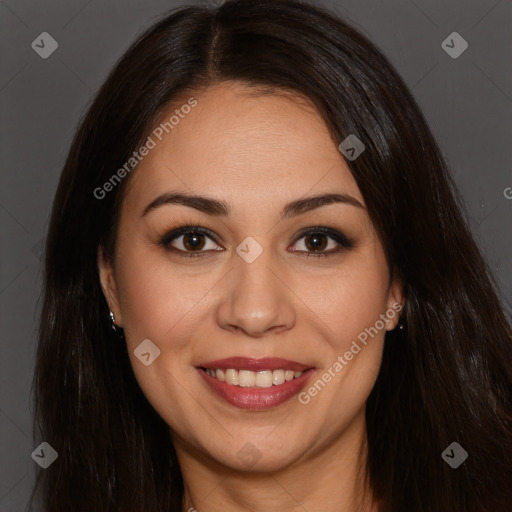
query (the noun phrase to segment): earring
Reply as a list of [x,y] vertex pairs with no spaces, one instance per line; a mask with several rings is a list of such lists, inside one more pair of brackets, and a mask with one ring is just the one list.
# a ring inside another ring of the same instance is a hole
[[397,329],[403,331],[405,329],[405,325],[404,324],[402,320],[401,322],[402,315],[399,315],[398,322],[394,329],[396,331]]
[[115,319],[114,315],[112,311],[109,312],[112,323],[112,328],[114,332],[117,332],[118,329],[116,324],[115,323]]

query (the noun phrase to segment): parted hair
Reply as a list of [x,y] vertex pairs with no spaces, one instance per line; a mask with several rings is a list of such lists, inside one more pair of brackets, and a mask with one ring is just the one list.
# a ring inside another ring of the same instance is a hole
[[[380,374],[366,404],[368,464],[363,470],[382,512],[511,512],[512,506],[512,331],[504,299],[470,231],[467,213],[439,148],[416,101],[393,66],[368,38],[331,11],[296,0],[229,0],[217,6],[186,6],[173,10],[144,32],[118,61],[82,118],[67,156],[53,204],[45,248],[43,295],[34,383],[34,436],[49,443],[60,456],[47,470],[39,470],[33,493],[48,512],[180,512],[183,504],[183,481],[168,427],[145,398],[133,374],[125,342],[111,328],[98,276],[97,252],[100,245],[114,262],[119,213],[128,177],[100,200],[93,194],[130,158],[160,115],[177,98],[224,81],[236,81],[270,91],[290,91],[309,98],[321,115],[337,145],[352,133],[365,143],[365,152],[347,164],[361,192],[385,251],[390,270],[403,281],[406,305],[403,312],[404,330],[387,331]],[[440,455],[454,441],[468,452],[467,461],[453,470]]]

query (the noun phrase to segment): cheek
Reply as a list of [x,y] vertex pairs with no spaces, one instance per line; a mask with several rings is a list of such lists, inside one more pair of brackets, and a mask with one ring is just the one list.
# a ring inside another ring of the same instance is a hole
[[[200,306],[202,297],[211,286],[207,279],[192,279],[183,273],[177,272],[161,256],[157,258],[152,256],[151,251],[133,250],[128,257],[123,259],[123,263],[119,270],[120,294],[125,334],[129,346],[132,350],[143,340],[149,338],[161,346],[165,342],[166,350],[175,350],[187,341],[181,335],[187,332],[190,334],[190,324]],[[168,344],[172,339],[172,345]]]
[[[349,349],[352,342],[366,329],[374,326],[386,308],[388,287],[388,272],[387,265],[383,256],[370,254],[367,258],[357,254],[340,272],[333,273],[324,282],[321,291],[317,296],[312,298],[312,309],[329,329],[328,336],[331,341],[331,346],[339,353]],[[383,336],[382,322],[378,322]]]
[[[380,316],[385,310],[387,295],[387,267],[373,263],[355,266],[331,280],[328,288],[312,309],[317,312],[322,324],[328,327],[323,329],[324,336],[324,345],[318,344],[318,352],[323,354],[321,367],[308,386],[299,397],[299,401],[315,420],[324,437],[328,437],[337,433],[348,425],[361,410],[374,386],[380,367],[386,329]],[[326,350],[325,341],[329,342]],[[379,328],[375,330],[377,322]]]
[[[183,383],[187,380],[183,370],[192,372],[189,362],[192,358],[193,343],[190,342],[194,332],[194,326],[200,323],[198,316],[201,311],[202,299],[207,291],[213,284],[201,279],[194,280],[194,286],[190,288],[191,277],[175,271],[160,257],[158,262],[149,250],[136,249],[129,252],[118,267],[119,289],[126,343],[133,371],[140,387],[149,401],[169,425],[175,426],[176,418],[188,418],[187,410],[190,404],[183,402]],[[149,339],[160,351],[158,357],[147,367],[136,357],[137,349],[143,341]]]

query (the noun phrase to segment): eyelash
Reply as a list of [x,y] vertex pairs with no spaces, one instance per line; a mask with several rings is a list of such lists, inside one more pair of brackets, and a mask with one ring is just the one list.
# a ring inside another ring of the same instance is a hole
[[[323,252],[315,251],[292,251],[306,254],[306,258],[326,257],[354,247],[353,241],[337,230],[323,226],[315,226],[302,231],[293,244],[309,235],[316,234],[321,234],[326,235],[338,243],[338,248]],[[194,233],[204,235],[217,243],[210,230],[197,225],[187,223],[177,228],[168,232],[161,237],[158,244],[168,250],[187,258],[202,257],[204,253],[209,251],[184,251],[170,246],[171,242],[183,235]]]

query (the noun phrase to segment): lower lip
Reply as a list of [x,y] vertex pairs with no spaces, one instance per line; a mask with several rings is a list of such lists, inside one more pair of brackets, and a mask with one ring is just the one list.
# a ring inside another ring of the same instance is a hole
[[240,387],[240,386],[228,384],[209,375],[204,370],[199,368],[198,371],[204,380],[215,393],[227,402],[241,409],[247,409],[260,410],[272,408],[284,403],[300,392],[301,389],[305,386],[306,382],[315,370],[311,369],[304,371],[301,376],[292,380],[279,385],[266,388]]

